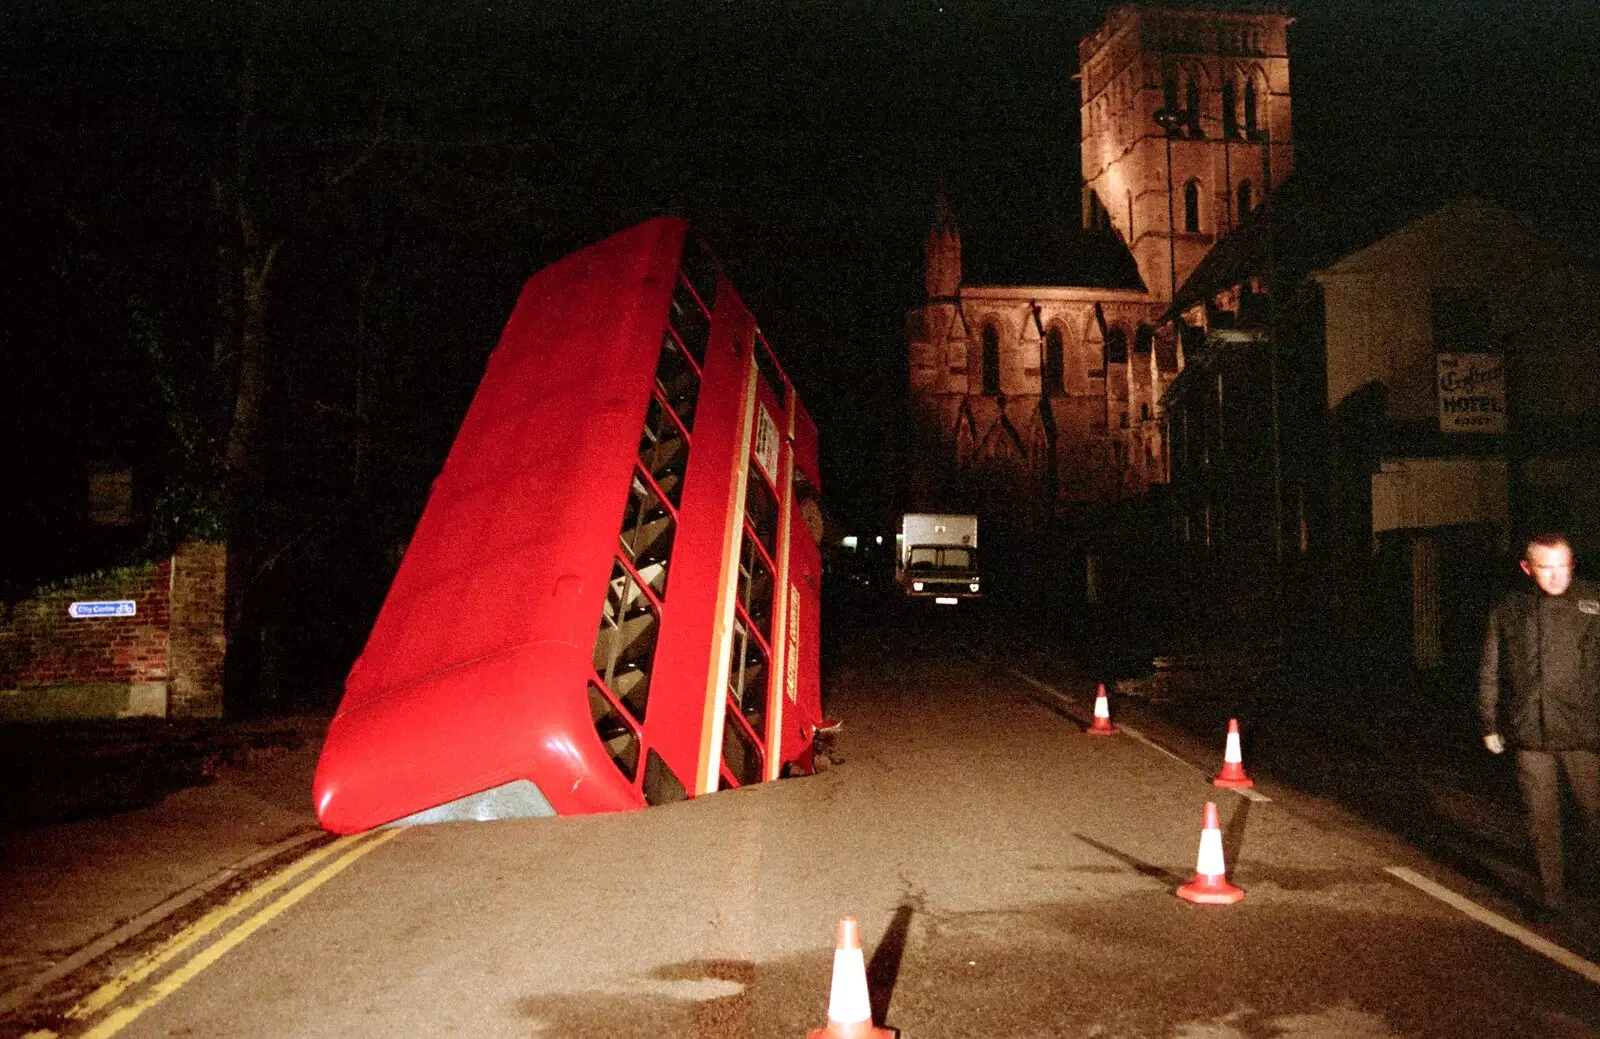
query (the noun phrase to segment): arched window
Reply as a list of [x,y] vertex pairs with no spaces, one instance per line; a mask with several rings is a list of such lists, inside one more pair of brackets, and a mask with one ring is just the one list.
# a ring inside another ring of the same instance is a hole
[[1140,323],[1136,330],[1134,350],[1136,354],[1146,354],[1150,352],[1154,344],[1155,330],[1153,326],[1148,323]]
[[1186,84],[1184,117],[1186,134],[1191,138],[1200,138],[1204,136],[1201,127],[1201,88],[1194,72],[1188,75]]
[[1239,136],[1238,103],[1238,92],[1235,79],[1230,76],[1223,80],[1221,92],[1222,122],[1224,136],[1228,138],[1235,138]]
[[1244,125],[1246,135],[1253,138],[1257,135],[1259,129],[1258,124],[1258,105],[1257,86],[1254,77],[1247,77],[1244,86]]
[[982,392],[987,395],[998,395],[1000,391],[1000,368],[998,331],[993,324],[986,324],[983,328],[981,334],[982,360]]
[[1186,233],[1196,234],[1200,232],[1199,194],[1199,185],[1197,180],[1192,179],[1184,185],[1184,228]]
[[1237,201],[1238,218],[1241,223],[1248,218],[1253,208],[1253,189],[1250,180],[1242,180],[1237,188]]
[[1125,330],[1119,327],[1112,327],[1107,332],[1104,346],[1106,365],[1108,369],[1112,365],[1127,363],[1128,353],[1127,336]]
[[1059,328],[1052,327],[1046,334],[1042,386],[1042,392],[1046,395],[1060,395],[1065,392],[1064,381],[1064,354],[1063,337]]
[[1174,70],[1166,69],[1163,74],[1162,90],[1163,94],[1163,107],[1170,111],[1176,111],[1178,107],[1178,90]]

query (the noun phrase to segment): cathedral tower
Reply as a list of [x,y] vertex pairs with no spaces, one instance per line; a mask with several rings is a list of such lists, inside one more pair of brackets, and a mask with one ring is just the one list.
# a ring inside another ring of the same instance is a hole
[[1256,5],[1248,14],[1128,4],[1113,9],[1101,30],[1080,42],[1081,140],[1085,227],[1113,227],[1130,248],[1149,293],[1167,302],[1218,239],[1249,216],[1293,168],[1287,30],[1292,19],[1281,10]]

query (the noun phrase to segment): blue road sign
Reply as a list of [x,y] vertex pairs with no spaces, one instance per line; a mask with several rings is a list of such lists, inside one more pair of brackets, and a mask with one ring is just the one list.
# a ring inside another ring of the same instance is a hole
[[70,616],[76,618],[115,617],[127,617],[136,615],[136,602],[132,600],[120,601],[82,601],[70,603],[68,611]]

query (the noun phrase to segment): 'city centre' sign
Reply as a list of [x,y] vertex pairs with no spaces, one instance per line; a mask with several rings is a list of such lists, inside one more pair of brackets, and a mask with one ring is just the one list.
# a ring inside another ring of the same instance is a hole
[[136,612],[136,602],[132,600],[120,601],[77,601],[70,604],[68,610],[70,616],[74,618],[120,617],[134,616]]
[[1474,352],[1470,353],[1438,353],[1437,358],[1437,380],[1440,428],[1442,432],[1501,433],[1505,432],[1505,413],[1506,401],[1503,356],[1495,353]]

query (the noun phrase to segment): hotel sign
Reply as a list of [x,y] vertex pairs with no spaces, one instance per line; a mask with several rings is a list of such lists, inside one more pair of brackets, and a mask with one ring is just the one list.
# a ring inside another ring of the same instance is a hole
[[1438,353],[1437,358],[1437,381],[1440,430],[1449,433],[1504,433],[1506,400],[1503,356],[1496,353],[1473,352],[1469,353]]

